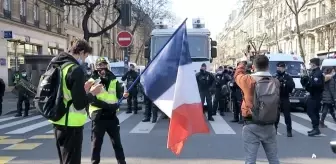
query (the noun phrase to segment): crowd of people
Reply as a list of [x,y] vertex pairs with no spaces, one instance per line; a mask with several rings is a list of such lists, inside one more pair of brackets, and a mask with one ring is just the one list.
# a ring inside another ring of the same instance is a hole
[[[121,142],[119,121],[116,114],[119,109],[118,101],[122,98],[127,98],[128,107],[126,113],[138,114],[138,104],[137,97],[140,85],[137,79],[139,75],[135,70],[134,65],[130,65],[130,69],[121,79],[126,82],[127,92],[122,88],[115,76],[108,68],[108,62],[103,58],[96,59],[95,68],[89,77],[82,67],[85,59],[93,50],[85,40],[75,40],[68,52],[62,52],[51,61],[52,69],[59,68],[60,87],[56,95],[61,95],[60,99],[51,96],[51,100],[45,100],[44,94],[55,94],[56,90],[50,89],[55,81],[48,83],[49,78],[53,72],[48,71],[42,76],[35,99],[42,105],[40,112],[53,123],[56,142],[60,163],[65,164],[80,164],[83,135],[83,128],[89,116],[92,121],[91,137],[92,147],[92,154],[91,159],[92,163],[100,163],[100,153],[105,131],[113,141],[112,145],[115,151],[115,156],[119,164],[126,164],[125,156]],[[270,164],[280,164],[277,154],[277,145],[276,138],[278,125],[281,111],[283,113],[287,129],[287,137],[293,137],[292,131],[289,96],[295,87],[295,83],[290,75],[286,73],[286,65],[282,62],[277,63],[277,73],[273,75],[269,73],[269,58],[264,55],[257,55],[253,62],[253,72],[246,61],[237,63],[236,68],[228,66],[220,66],[215,74],[208,72],[206,64],[202,64],[200,71],[196,75],[200,97],[205,109],[208,121],[215,121],[213,117],[217,113],[223,117],[228,110],[233,112],[232,122],[243,124],[242,136],[246,157],[246,164],[255,164],[259,145],[262,144]],[[311,73],[302,75],[301,83],[309,94],[307,102],[307,113],[312,122],[312,130],[307,132],[308,136],[315,136],[321,134],[319,127],[325,127],[324,122],[327,113],[330,113],[335,121],[334,100],[336,93],[335,80],[335,70],[331,68],[326,69],[323,74],[319,67],[319,58],[310,59]],[[145,114],[143,122],[149,122],[151,118],[154,124],[157,120],[159,110],[151,100],[145,96]],[[321,119],[319,114],[322,100],[323,106]],[[44,105],[51,101],[57,107]],[[18,108],[17,116],[21,116],[22,108]],[[162,118],[168,118],[164,114]],[[20,100],[21,105],[23,100]]]

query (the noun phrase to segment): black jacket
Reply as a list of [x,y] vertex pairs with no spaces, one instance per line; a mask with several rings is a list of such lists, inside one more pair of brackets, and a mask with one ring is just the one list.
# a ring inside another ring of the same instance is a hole
[[[116,110],[118,109],[118,105],[116,104],[109,104],[101,100],[95,99],[92,104],[92,105],[103,109],[99,118],[101,120],[116,119]],[[108,91],[108,88],[111,82],[116,79],[116,77],[112,72],[108,71],[106,73],[106,77],[104,78],[100,78],[97,71],[94,71],[92,76],[91,78],[95,79],[95,80],[99,78],[101,79],[101,85],[102,83],[107,91]],[[117,80],[116,87],[116,92],[118,100],[122,97],[123,91],[122,93],[121,87],[118,81]]]
[[222,74],[217,73],[215,76],[216,82],[216,88],[219,89],[219,88],[221,89],[223,85],[227,85],[229,81],[230,83],[231,79],[231,78],[228,74],[224,73],[220,73]]
[[215,88],[216,82],[215,78],[210,72],[206,71],[204,72],[199,72],[196,74],[197,84],[198,82],[198,87],[200,92],[209,92],[210,90]]
[[[127,80],[127,90],[130,86],[131,88],[132,83],[136,80],[139,75],[136,71],[132,70],[128,71],[125,75],[122,76],[121,80],[123,81]],[[137,91],[138,83],[139,85],[139,80],[138,80],[133,87],[130,92],[135,92]]]
[[62,52],[57,56],[52,59],[51,63],[63,64],[67,62],[71,62],[75,64],[71,67],[70,67],[66,76],[66,87],[71,91],[72,101],[73,106],[74,105],[75,109],[80,110],[85,109],[90,103],[94,101],[95,97],[90,93],[87,94],[84,88],[84,85],[86,81],[86,74],[83,70],[82,68],[74,57],[64,52]]
[[280,86],[280,97],[283,98],[289,98],[289,94],[292,92],[295,87],[295,84],[292,77],[288,74],[285,72],[280,74],[278,73],[276,74],[276,78],[278,79],[281,85]]
[[324,77],[320,68],[314,68],[309,76],[307,76],[301,77],[301,83],[310,94],[311,97],[321,98],[324,88]]

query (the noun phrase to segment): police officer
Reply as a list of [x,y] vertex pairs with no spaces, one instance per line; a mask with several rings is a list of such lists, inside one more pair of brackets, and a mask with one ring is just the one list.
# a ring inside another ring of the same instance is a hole
[[[126,113],[132,113],[132,106],[133,104],[133,108],[134,114],[137,114],[138,108],[138,102],[137,98],[138,92],[138,87],[139,79],[134,85],[132,89],[129,91],[129,95],[127,99],[128,109]],[[127,89],[129,89],[135,81],[139,75],[135,70],[135,66],[132,64],[130,64],[130,67],[128,72],[123,76],[121,80],[124,81],[126,80],[127,81],[126,84]]]
[[[295,87],[295,84],[292,77],[288,74],[285,72],[286,66],[284,62],[280,62],[278,63],[277,64],[277,72],[275,76],[280,82],[280,111],[283,112],[286,126],[287,128],[287,137],[292,137],[292,127],[290,111],[291,109],[289,98],[289,94],[292,92]],[[276,125],[276,130],[278,127],[278,125],[280,117],[280,113],[279,112],[279,117],[277,122]]]
[[214,121],[213,117],[212,116],[214,112],[213,113],[212,106],[212,93],[215,86],[216,81],[215,78],[210,72],[206,71],[206,67],[207,68],[205,63],[204,62],[201,66],[200,72],[197,73],[196,76],[197,81],[201,99],[202,104],[204,105],[206,99],[207,104],[207,108],[208,118],[209,121]]
[[143,118],[142,122],[149,122],[152,115],[152,123],[155,123],[157,121],[158,117],[158,109],[154,103],[145,95],[144,96],[145,107],[144,120]]
[[[100,164],[100,155],[105,133],[106,132],[109,136],[112,142],[113,147],[115,152],[115,156],[119,164],[126,164],[125,157],[122,144],[121,145],[119,120],[116,115],[118,108],[118,101],[121,97],[123,91],[121,89],[115,75],[108,69],[108,62],[102,57],[97,59],[96,64],[96,69],[93,73],[92,78],[88,81],[94,81],[99,78],[102,81],[100,82],[104,87],[104,91],[96,96],[96,100],[90,104],[89,109],[90,116],[92,120],[92,134],[91,138],[92,146],[92,153],[91,160],[92,164]],[[127,98],[127,93],[123,95]]]
[[81,66],[90,53],[92,53],[92,49],[89,45],[85,40],[75,40],[71,42],[71,47],[68,53],[62,52],[53,59],[52,62],[56,62],[61,65],[65,63],[73,63],[63,67],[61,71],[62,71],[62,86],[63,102],[69,107],[68,111],[60,120],[56,121],[48,120],[53,123],[56,142],[60,164],[81,164],[81,157],[83,137],[83,129],[85,124],[87,120],[87,113],[85,109],[89,104],[94,101],[95,95],[99,94],[102,90],[102,85],[94,85],[94,83],[90,81],[86,82],[86,74]]
[[[21,117],[22,115],[22,108],[23,102],[25,107],[24,110],[24,117],[28,116],[28,113],[30,109],[30,104],[29,99],[27,95],[23,90],[19,90],[18,94],[17,109],[17,115],[16,113],[15,117]],[[27,81],[31,80],[29,79],[25,70],[22,70],[21,73],[15,75],[15,79],[14,83],[17,84],[20,79],[23,79]]]
[[321,106],[321,101],[322,95],[324,88],[324,77],[319,67],[320,63],[320,59],[318,58],[314,58],[310,60],[310,67],[312,71],[309,75],[303,75],[301,78],[301,83],[309,93],[308,99],[307,102],[307,113],[311,120],[313,129],[310,131],[308,131],[308,136],[315,136],[321,134],[320,130],[319,129],[319,113]]
[[241,112],[242,96],[242,92],[241,90],[234,80],[234,78],[231,82],[232,86],[229,87],[231,87],[232,97],[233,116],[233,120],[230,121],[233,122],[237,122],[241,124],[243,123],[243,121],[241,116]]
[[[227,102],[226,100],[229,95],[229,89],[227,85],[231,78],[228,74],[223,72],[224,70],[222,66],[221,65],[218,69],[216,76],[215,74],[216,86],[215,97],[213,103],[213,115],[216,115],[217,109],[219,110],[221,116],[224,116],[224,111],[226,111],[227,106]],[[208,104],[208,101],[207,102]]]

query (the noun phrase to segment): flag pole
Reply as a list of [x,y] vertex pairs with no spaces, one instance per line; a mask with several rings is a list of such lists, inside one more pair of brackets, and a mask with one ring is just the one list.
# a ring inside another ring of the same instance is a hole
[[[150,65],[155,59],[161,52],[165,47],[171,40],[180,29],[186,22],[188,18],[186,18],[179,26],[175,31],[164,45],[153,58],[145,68],[135,80],[127,90],[127,93],[131,90],[140,79],[141,75],[143,75],[143,74],[147,69]],[[122,104],[120,103],[125,99],[124,95],[120,100],[119,98],[118,105]]]

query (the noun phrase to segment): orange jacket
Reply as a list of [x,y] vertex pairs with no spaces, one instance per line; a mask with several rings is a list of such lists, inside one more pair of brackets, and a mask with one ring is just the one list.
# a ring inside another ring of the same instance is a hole
[[242,103],[241,110],[242,115],[244,118],[251,117],[252,113],[251,110],[253,106],[253,99],[254,87],[256,82],[251,76],[246,74],[245,67],[243,64],[240,64],[236,69],[234,76],[235,81],[238,86],[239,86],[243,93],[243,99]]

